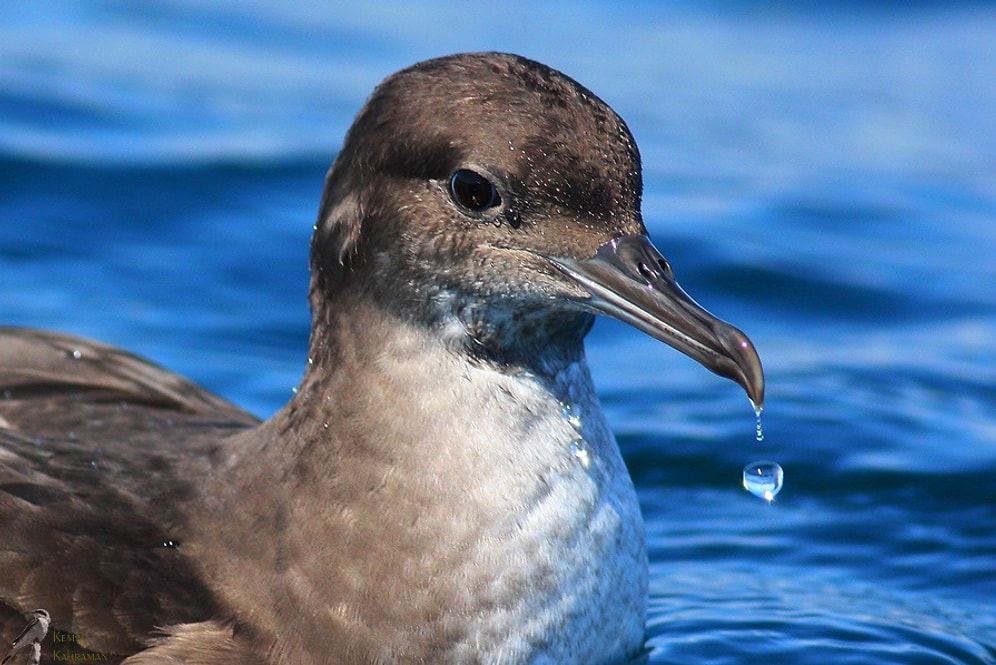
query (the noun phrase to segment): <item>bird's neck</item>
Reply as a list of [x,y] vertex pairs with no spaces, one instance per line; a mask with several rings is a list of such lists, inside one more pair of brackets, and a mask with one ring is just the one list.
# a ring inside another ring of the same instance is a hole
[[[399,448],[416,447],[422,457],[435,455],[451,457],[467,446],[455,438],[458,432],[491,431],[495,441],[527,441],[520,431],[538,420],[549,420],[557,426],[573,423],[572,431],[561,436],[610,439],[584,357],[583,338],[590,325],[590,316],[574,314],[555,316],[497,310],[485,311],[454,300],[428,321],[391,315],[363,298],[337,310],[316,313],[306,372],[293,399],[274,419],[280,427],[294,431],[298,436],[280,438],[295,448],[280,451],[281,456],[297,458],[329,446],[307,441],[324,441],[330,428],[337,432],[337,445],[348,446],[377,432],[379,439],[369,444],[382,447],[384,455],[397,456]],[[580,412],[590,413],[589,431],[578,431]]]
[[[406,631],[414,625],[425,635],[458,631],[484,661],[488,653],[518,654],[523,661],[535,643],[559,644],[561,660],[569,660],[579,633],[601,635],[599,649],[617,655],[641,640],[646,577],[642,524],[632,484],[600,409],[578,339],[573,348],[554,349],[539,362],[511,364],[491,354],[469,353],[446,333],[396,320],[388,323],[354,310],[347,319],[323,322],[337,327],[316,337],[334,340],[334,347],[313,350],[308,370],[294,400],[262,427],[257,450],[234,452],[228,468],[233,500],[266,487],[274,502],[263,506],[241,506],[244,532],[261,528],[275,537],[255,554],[279,568],[284,552],[308,550],[299,556],[274,604],[325,598],[337,609],[308,614],[293,631],[334,639],[337,630],[357,632],[328,613],[363,614],[373,642],[421,647]],[[407,593],[419,588],[424,595],[398,606],[391,591],[395,584]],[[373,578],[386,585],[376,593],[363,585]],[[371,569],[360,575],[351,574],[358,561]],[[248,599],[256,611],[267,604]],[[298,610],[287,606],[284,620]]]

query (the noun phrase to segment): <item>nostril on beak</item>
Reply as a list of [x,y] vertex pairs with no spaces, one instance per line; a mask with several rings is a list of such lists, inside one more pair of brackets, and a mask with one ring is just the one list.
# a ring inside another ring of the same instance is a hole
[[657,266],[640,261],[636,266],[637,271],[648,283],[652,283],[663,278],[673,280],[674,278],[672,270],[668,262],[663,258],[657,260]]
[[670,279],[674,279],[674,275],[671,267],[667,260],[663,258],[658,259],[658,264],[664,276],[668,277]]

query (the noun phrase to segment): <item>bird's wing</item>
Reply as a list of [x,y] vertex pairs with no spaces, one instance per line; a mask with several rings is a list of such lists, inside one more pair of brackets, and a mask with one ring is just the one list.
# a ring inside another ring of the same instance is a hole
[[[212,595],[183,551],[184,518],[174,507],[193,492],[196,465],[206,465],[212,442],[256,424],[256,418],[180,377],[124,351],[98,343],[57,334],[13,328],[0,328],[0,626],[7,637],[23,626],[23,612],[42,606],[50,612],[52,629],[83,636],[78,644],[98,654],[133,654],[145,646],[157,627],[206,620],[219,611]],[[11,615],[20,615],[19,623],[12,623]]]
[[20,646],[19,642],[38,624],[38,618],[32,617],[27,623],[24,628],[12,641],[12,647],[15,649]]
[[148,361],[118,348],[87,339],[45,331],[11,327],[0,327],[0,399],[9,399],[12,395],[35,400],[57,400],[72,397],[89,401],[123,401],[131,404],[151,406],[191,413],[210,414],[241,419],[247,416],[244,411],[187,380]]

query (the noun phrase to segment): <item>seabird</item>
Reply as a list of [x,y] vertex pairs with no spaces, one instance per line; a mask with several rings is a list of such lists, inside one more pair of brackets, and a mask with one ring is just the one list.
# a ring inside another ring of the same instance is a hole
[[508,54],[478,52],[422,62],[386,78],[361,109],[326,179],[311,247],[311,334],[305,375],[290,402],[265,422],[146,360],[98,342],[47,332],[9,327],[0,331],[0,613],[11,636],[25,607],[47,607],[54,627],[78,636],[73,648],[127,664],[490,663],[616,663],[639,654],[644,638],[648,570],[642,520],[634,488],[597,399],[582,345],[596,313],[620,319],[740,384],[758,407],[763,403],[764,379],[758,355],[745,334],[707,313],[679,288],[669,264],[651,243],[641,218],[642,175],[638,148],[626,124],[599,98],[569,77],[534,61]]
[[31,612],[30,617],[24,628],[12,641],[10,650],[0,663],[0,665],[5,665],[22,649],[30,646],[31,650],[27,662],[31,665],[39,665],[41,649],[41,643],[47,634],[50,623],[50,614],[44,609],[36,609]]

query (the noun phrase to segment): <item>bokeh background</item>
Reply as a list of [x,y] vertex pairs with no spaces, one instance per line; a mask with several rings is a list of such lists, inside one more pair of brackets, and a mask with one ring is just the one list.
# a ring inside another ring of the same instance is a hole
[[[705,306],[748,332],[762,353],[769,379],[764,442],[754,441],[754,416],[741,391],[662,345],[612,321],[599,322],[589,339],[589,358],[608,414],[636,482],[647,519],[652,575],[648,644],[650,662],[699,664],[996,663],[996,5],[960,2],[530,2],[324,3],[43,0],[0,8],[0,321],[94,336],[148,356],[265,417],[285,402],[302,371],[307,337],[307,247],[325,172],[360,104],[383,76],[421,59],[464,50],[510,50],[555,66],[592,89],[627,119],[645,158],[645,222],[687,291]],[[786,469],[786,487],[770,506],[739,487],[744,463],[772,458]]]

